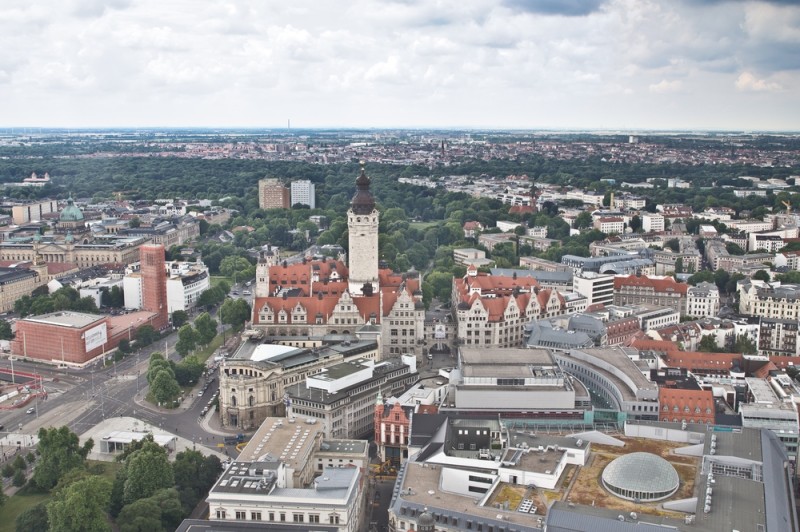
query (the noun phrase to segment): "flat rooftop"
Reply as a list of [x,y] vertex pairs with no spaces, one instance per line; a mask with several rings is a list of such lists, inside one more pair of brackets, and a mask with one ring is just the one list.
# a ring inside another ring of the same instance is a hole
[[277,460],[284,462],[287,466],[298,470],[302,469],[314,450],[316,442],[321,438],[324,428],[320,423],[309,424],[305,418],[267,418],[260,426],[238,457],[237,461],[249,462]]
[[[460,524],[469,521],[476,523],[482,520],[497,522],[498,515],[502,515],[502,520],[513,528],[513,524],[529,527],[537,527],[539,516],[532,514],[520,512],[476,505],[477,497],[473,498],[441,490],[441,467],[426,467],[423,463],[406,462],[400,492],[396,497],[420,510],[427,507],[430,512],[457,517]],[[473,531],[478,529],[473,525]],[[458,527],[463,529],[462,524]]]
[[368,442],[363,440],[343,440],[329,439],[327,440],[323,440],[320,446],[320,451],[324,452],[335,453],[344,455],[351,454],[359,456],[366,453]]
[[104,320],[106,316],[69,311],[60,311],[22,319],[25,321],[78,329],[85,327]]

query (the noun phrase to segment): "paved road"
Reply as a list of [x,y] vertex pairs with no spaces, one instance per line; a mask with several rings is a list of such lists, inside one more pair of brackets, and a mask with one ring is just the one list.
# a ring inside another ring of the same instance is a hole
[[[147,384],[145,376],[150,353],[168,351],[172,360],[181,359],[173,349],[178,335],[174,332],[164,339],[105,368],[97,364],[82,370],[63,370],[42,364],[14,361],[14,370],[43,374],[48,395],[47,400],[37,399],[32,405],[36,413],[26,415],[26,409],[0,412],[0,422],[6,427],[1,431],[34,435],[43,424],[53,424],[65,407],[69,408],[72,414],[68,423],[70,429],[80,434],[108,417],[130,416],[173,433],[202,445],[213,447],[222,440],[222,436],[205,430],[198,421],[202,409],[216,389],[219,380],[215,379],[201,398],[195,391],[202,390],[203,378],[191,396],[178,408],[173,410],[159,409],[145,404],[143,398]],[[11,363],[8,359],[0,360],[0,366],[10,367]]]

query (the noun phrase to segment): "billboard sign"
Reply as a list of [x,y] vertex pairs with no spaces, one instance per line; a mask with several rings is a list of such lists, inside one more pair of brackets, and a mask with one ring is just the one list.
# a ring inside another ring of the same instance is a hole
[[86,331],[84,335],[86,352],[89,352],[94,349],[101,346],[107,342],[107,331],[106,324],[103,323]]

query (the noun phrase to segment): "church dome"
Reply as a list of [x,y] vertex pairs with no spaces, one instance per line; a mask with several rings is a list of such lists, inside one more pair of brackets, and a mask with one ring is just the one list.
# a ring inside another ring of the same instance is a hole
[[375,200],[369,189],[371,181],[367,175],[362,161],[361,172],[356,181],[357,191],[351,202],[351,209],[354,214],[367,215],[373,212],[375,208]]
[[82,221],[84,218],[82,211],[75,205],[73,200],[70,196],[67,201],[67,206],[60,212],[59,220],[63,222],[66,221]]

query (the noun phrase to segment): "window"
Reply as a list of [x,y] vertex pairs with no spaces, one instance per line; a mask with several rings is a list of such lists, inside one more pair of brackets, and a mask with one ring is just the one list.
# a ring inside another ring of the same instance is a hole
[[309,514],[309,522],[312,523],[319,523],[320,521],[320,516],[317,514]]
[[262,520],[262,516],[261,512],[251,512],[251,520],[255,520],[260,521]]
[[329,516],[329,523],[332,524],[339,524],[339,518],[338,514],[333,514]]
[[304,522],[304,514],[300,514],[294,513],[293,516],[293,522],[297,523],[301,523]]
[[275,520],[275,516],[274,512],[269,512],[269,521],[273,521]]
[[282,513],[279,514],[279,517],[281,522],[285,522],[286,520],[286,514],[282,512]]
[[226,519],[226,510],[222,509],[218,509],[217,511],[216,509],[216,515],[217,519]]
[[236,520],[245,520],[246,518],[246,512],[244,511],[237,511],[235,512]]

